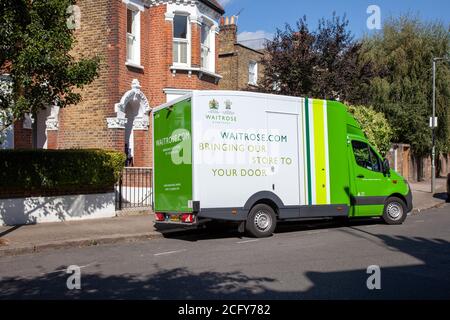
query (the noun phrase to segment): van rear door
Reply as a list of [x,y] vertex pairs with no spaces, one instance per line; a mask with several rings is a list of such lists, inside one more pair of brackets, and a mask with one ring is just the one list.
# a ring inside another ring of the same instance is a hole
[[155,212],[181,213],[192,213],[192,205],[192,147],[191,106],[191,98],[177,103],[171,106],[157,111],[153,114],[154,164],[154,208]]

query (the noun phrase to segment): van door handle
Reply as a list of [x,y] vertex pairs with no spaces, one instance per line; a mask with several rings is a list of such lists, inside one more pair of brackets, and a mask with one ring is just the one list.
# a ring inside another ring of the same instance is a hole
[[356,177],[361,179],[364,178],[364,175],[361,174]]

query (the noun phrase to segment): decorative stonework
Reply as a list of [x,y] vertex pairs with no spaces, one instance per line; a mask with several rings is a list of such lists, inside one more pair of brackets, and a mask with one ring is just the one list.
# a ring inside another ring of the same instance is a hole
[[35,120],[31,114],[27,113],[28,114],[25,114],[23,122],[23,128],[26,129],[32,129],[33,124]]
[[125,126],[127,122],[127,119],[125,118],[121,118],[115,117],[113,118],[107,118],[107,120],[108,128],[113,129],[125,129]]
[[54,105],[51,107],[50,114],[47,118],[46,123],[46,130],[48,131],[52,131],[59,130],[59,112],[60,108],[56,105]]
[[49,131],[54,131],[59,129],[59,123],[58,119],[50,117],[48,117],[46,121],[46,130]]
[[151,111],[148,100],[145,95],[141,90],[140,84],[138,80],[134,79],[131,85],[131,89],[124,94],[119,103],[115,104],[115,111],[117,115],[115,118],[107,118],[108,128],[113,129],[124,129],[127,122],[125,111],[127,104],[132,101],[139,101],[140,105],[138,113],[133,123],[133,129],[140,130],[148,130],[149,124],[149,114]]
[[149,121],[147,116],[147,119],[140,117],[136,117],[134,121],[133,122],[133,130],[148,130],[149,126]]

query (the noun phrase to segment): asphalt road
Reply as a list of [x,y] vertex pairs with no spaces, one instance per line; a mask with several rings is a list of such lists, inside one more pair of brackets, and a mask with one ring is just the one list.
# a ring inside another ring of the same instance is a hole
[[[188,231],[166,238],[139,242],[46,251],[40,253],[0,258],[0,299],[22,298],[43,299],[95,299],[99,298],[170,299],[404,299],[450,299],[450,204],[442,208],[432,209],[409,217],[403,226],[390,226],[382,224],[375,220],[356,221],[346,226],[329,221],[282,224],[273,237],[265,239],[254,239],[242,237],[232,229]],[[67,290],[66,282],[70,274],[65,272],[70,264],[81,267],[81,290]],[[367,269],[371,264],[381,267],[380,290],[368,290],[366,283],[369,276]]]

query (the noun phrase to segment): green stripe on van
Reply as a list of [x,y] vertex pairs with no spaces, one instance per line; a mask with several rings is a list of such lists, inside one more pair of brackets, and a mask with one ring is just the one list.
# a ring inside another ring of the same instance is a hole
[[310,145],[310,134],[309,113],[309,99],[305,97],[305,110],[306,140],[306,150],[307,156],[306,154],[307,166],[307,177],[308,203],[306,204],[311,205],[312,203],[312,198],[311,177],[311,165],[310,152],[311,154]]

